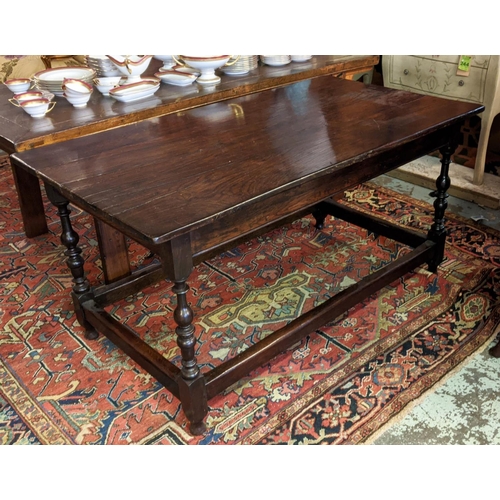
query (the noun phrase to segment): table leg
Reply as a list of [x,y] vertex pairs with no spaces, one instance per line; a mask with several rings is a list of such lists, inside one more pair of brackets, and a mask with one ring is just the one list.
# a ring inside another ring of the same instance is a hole
[[131,270],[128,255],[128,250],[125,236],[120,232],[96,218],[94,218],[95,225],[103,269],[105,283],[112,283],[131,274]]
[[193,268],[190,235],[188,234],[172,240],[168,243],[169,249],[162,256],[162,260],[170,277],[174,283],[173,290],[177,298],[177,304],[173,314],[176,325],[177,343],[180,349],[182,358],[181,376],[177,380],[182,407],[190,423],[190,432],[194,435],[202,435],[206,429],[204,419],[208,411],[208,406],[205,379],[201,373],[195,355],[196,338],[194,334],[195,330],[193,323],[193,312],[187,301],[187,293],[189,289],[187,280]]
[[437,243],[436,251],[428,265],[430,272],[436,272],[439,265],[443,260],[447,233],[445,226],[445,212],[448,204],[447,201],[448,196],[447,192],[451,183],[449,176],[449,167],[451,160],[451,156],[455,149],[451,143],[439,150],[442,154],[440,175],[436,181],[436,185],[437,189],[435,193],[434,210],[434,222],[431,227],[428,234],[429,239]]
[[61,239],[62,244],[66,247],[67,264],[73,277],[73,300],[78,321],[85,329],[85,337],[88,339],[96,339],[98,334],[94,327],[86,321],[83,310],[81,306],[82,301],[88,300],[92,298],[92,294],[89,282],[85,277],[84,268],[84,260],[81,255],[82,249],[78,246],[79,236],[74,230],[71,225],[69,203],[62,195],[49,185],[46,185],[46,192],[49,199],[56,208],[60,219],[62,228]]
[[39,181],[37,177],[29,173],[23,169],[12,164],[12,170],[17,192],[26,236],[29,238],[35,237],[45,233],[48,231]]
[[496,345],[489,349],[489,354],[494,357],[496,358],[500,358],[500,340]]

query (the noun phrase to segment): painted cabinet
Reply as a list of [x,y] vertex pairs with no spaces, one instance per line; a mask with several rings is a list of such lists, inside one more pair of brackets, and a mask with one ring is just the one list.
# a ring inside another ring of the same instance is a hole
[[474,172],[473,183],[479,185],[483,183],[484,179],[485,160],[492,123],[495,117],[500,111],[500,55],[472,55],[468,76],[457,75],[460,55],[383,55],[382,60],[382,67],[384,83],[386,87],[394,88],[447,98],[484,104],[485,110],[481,115],[481,128]]

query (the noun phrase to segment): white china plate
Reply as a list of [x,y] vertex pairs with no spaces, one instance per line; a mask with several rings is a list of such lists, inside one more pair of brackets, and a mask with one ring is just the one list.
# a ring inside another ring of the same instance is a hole
[[120,102],[130,102],[152,96],[158,89],[161,83],[150,80],[147,80],[129,84],[127,84],[113,88],[109,91],[109,95]]
[[197,76],[191,73],[174,71],[162,71],[155,73],[156,77],[160,78],[162,82],[173,85],[180,86],[186,86],[196,82]]
[[291,61],[294,62],[304,62],[309,61],[312,57],[312,55],[293,55],[289,57],[291,57]]
[[78,67],[68,67],[48,69],[39,72],[34,75],[34,79],[44,83],[56,83],[62,82],[64,78],[75,79],[91,79],[95,77],[95,70],[87,67]]

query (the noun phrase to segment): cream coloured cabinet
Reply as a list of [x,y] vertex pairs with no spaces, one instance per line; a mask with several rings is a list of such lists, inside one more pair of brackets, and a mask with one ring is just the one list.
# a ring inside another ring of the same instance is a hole
[[487,147],[492,123],[495,117],[500,111],[500,55],[474,55],[471,60],[470,69],[468,76],[457,75],[460,55],[383,55],[382,60],[382,66],[384,85],[388,87],[452,99],[484,104],[485,110],[481,115],[481,128],[474,170],[473,183],[479,185],[483,184]]

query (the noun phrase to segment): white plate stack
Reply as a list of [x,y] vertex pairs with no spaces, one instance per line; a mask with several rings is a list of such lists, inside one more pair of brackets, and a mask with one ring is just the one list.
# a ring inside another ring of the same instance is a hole
[[294,62],[304,62],[309,61],[312,57],[312,55],[291,55],[291,61]]
[[291,56],[289,55],[260,55],[260,58],[263,63],[267,65],[274,66],[282,66],[290,63],[291,61]]
[[223,72],[228,75],[243,75],[248,73],[253,69],[257,68],[258,64],[258,55],[240,55],[234,64],[231,64],[237,56],[231,58],[228,62],[229,66],[224,66],[222,69]]
[[95,70],[87,67],[80,67],[74,66],[72,67],[63,67],[44,70],[37,73],[33,76],[33,80],[37,88],[42,91],[47,91],[57,96],[63,96],[64,91],[63,91],[62,86],[65,79],[72,79],[81,80],[93,86],[93,78],[95,78],[96,74]]
[[107,56],[103,55],[86,55],[85,60],[88,67],[94,69],[96,72],[97,76],[106,77],[121,76],[121,73],[111,60]]

